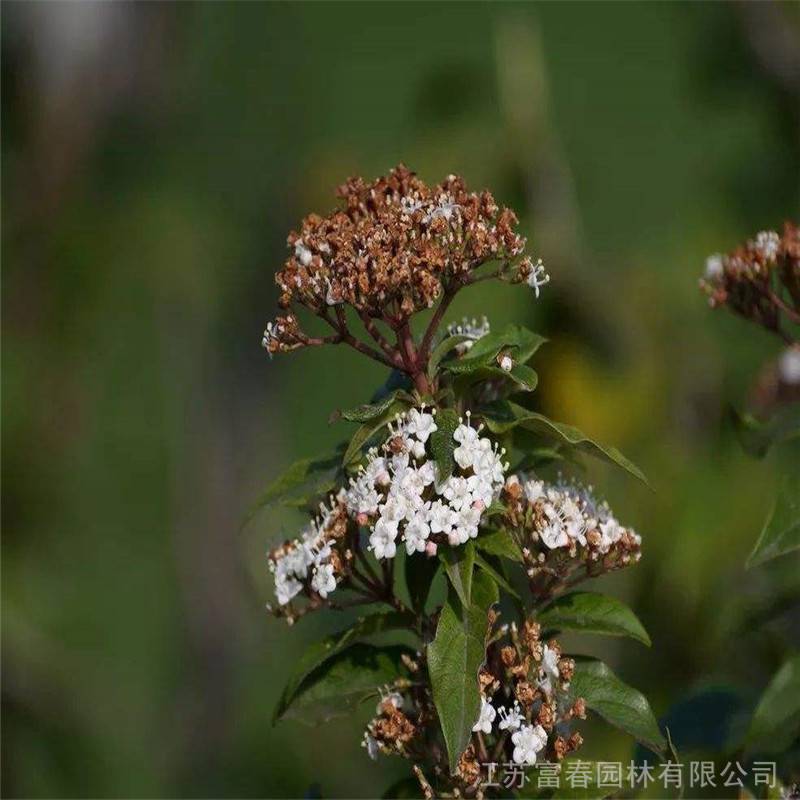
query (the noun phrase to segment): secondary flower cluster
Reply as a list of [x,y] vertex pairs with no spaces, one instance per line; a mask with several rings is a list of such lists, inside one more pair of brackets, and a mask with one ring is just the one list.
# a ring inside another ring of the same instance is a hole
[[509,530],[522,551],[529,577],[554,581],[566,578],[582,564],[593,575],[618,569],[638,561],[641,556],[641,538],[633,529],[622,526],[616,519],[607,503],[598,501],[589,489],[575,483],[548,484],[543,481],[524,476],[510,475],[506,482],[503,495],[507,510],[505,515]]
[[487,652],[487,662],[479,677],[482,693],[480,716],[472,728],[481,738],[471,744],[460,765],[465,778],[478,779],[478,756],[491,753],[493,761],[509,760],[521,765],[533,765],[539,760],[560,760],[581,746],[583,737],[571,730],[571,721],[575,718],[585,719],[585,701],[570,697],[569,690],[576,663],[571,658],[563,657],[560,644],[554,639],[544,642],[540,638],[540,625],[526,620],[520,632],[514,623],[501,629],[501,638],[493,642]]
[[343,572],[343,557],[337,544],[345,539],[348,522],[342,491],[337,497],[331,497],[328,504],[320,504],[318,516],[310,522],[299,538],[285,543],[272,551],[268,558],[269,567],[274,576],[275,592],[279,605],[286,605],[304,590],[309,597],[326,599],[337,587],[337,577]]
[[763,231],[728,254],[715,254],[707,258],[704,277],[699,282],[712,307],[727,306],[733,311],[771,330],[780,331],[780,323],[783,315],[796,324],[800,321],[800,228],[786,221],[782,236],[774,231]]
[[455,428],[453,458],[457,467],[454,473],[443,481],[438,480],[435,463],[430,454],[430,437],[437,429],[435,410],[428,414],[423,407],[397,417],[381,450],[370,450],[365,466],[358,477],[353,479],[345,497],[346,508],[361,525],[371,525],[369,547],[378,559],[395,557],[398,539],[404,543],[408,554],[425,551],[430,555],[436,554],[437,543],[446,542],[454,546],[463,544],[477,536],[482,513],[500,494],[508,465],[503,461],[504,452],[485,437],[481,437],[482,427],[472,428],[469,415]]
[[[570,683],[576,667],[572,659],[563,656],[557,640],[541,641],[539,624],[527,620],[520,631],[515,624],[503,626],[492,639],[487,651],[486,662],[478,676],[481,695],[481,705],[470,742],[459,760],[455,778],[461,791],[473,793],[486,773],[486,765],[493,762],[510,762],[528,767],[544,760],[559,761],[582,745],[582,736],[571,729],[574,719],[585,719],[586,707],[584,700],[570,696]],[[373,760],[380,754],[414,758],[417,750],[427,741],[423,728],[435,724],[435,715],[427,693],[410,691],[404,695],[393,690],[382,698],[377,707],[375,716],[367,726],[362,743]],[[449,770],[443,765],[435,770],[439,777],[450,781]]]
[[484,315],[479,323],[474,317],[471,321],[465,317],[460,322],[447,325],[446,334],[449,337],[455,336],[464,337],[464,340],[455,347],[456,351],[460,356],[469,351],[476,341],[489,333],[491,329],[489,321]]

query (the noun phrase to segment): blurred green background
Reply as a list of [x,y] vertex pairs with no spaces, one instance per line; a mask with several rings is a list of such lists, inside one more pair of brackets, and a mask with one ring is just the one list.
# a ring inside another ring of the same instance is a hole
[[[540,362],[539,405],[548,413],[626,451],[650,476],[654,494],[609,469],[590,468],[589,478],[645,537],[643,563],[606,584],[636,607],[655,642],[651,652],[635,643],[580,642],[580,649],[607,657],[624,678],[650,694],[656,713],[664,714],[692,687],[736,680],[756,695],[779,663],[774,635],[744,647],[729,625],[740,609],[768,596],[771,571],[742,569],[770,504],[781,455],[749,460],[725,420],[728,404],[744,407],[759,372],[780,350],[768,335],[708,307],[696,287],[705,256],[797,214],[800,167],[800,17],[796,4],[313,4],[4,3],[2,28],[3,356],[2,618],[3,796],[302,796],[317,782],[324,796],[377,796],[407,765],[387,760],[372,764],[358,744],[365,714],[312,730],[292,722],[270,727],[272,707],[302,646],[338,621],[316,617],[290,631],[263,611],[272,589],[263,553],[299,520],[275,514],[239,529],[260,488],[293,458],[319,453],[348,432],[327,422],[330,410],[363,401],[383,379],[380,369],[347,352],[327,349],[269,361],[260,347],[261,331],[275,309],[274,271],[284,261],[286,233],[310,210],[329,211],[335,186],[353,172],[374,178],[402,160],[432,183],[454,171],[518,210],[533,253],[543,258],[553,278],[540,302],[518,287],[476,288],[455,311],[523,322],[552,339]],[[631,743],[598,726],[587,734],[587,755],[629,758]]]

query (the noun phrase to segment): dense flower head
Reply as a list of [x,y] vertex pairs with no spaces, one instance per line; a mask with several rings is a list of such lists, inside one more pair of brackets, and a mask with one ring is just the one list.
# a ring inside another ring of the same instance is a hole
[[641,558],[641,538],[633,529],[620,524],[607,503],[596,499],[591,489],[574,482],[549,483],[531,476],[511,474],[506,481],[503,498],[507,506],[507,520],[511,531],[522,551],[530,577],[537,578],[554,571],[567,574],[583,566],[593,574],[615,570],[636,562]]
[[294,302],[314,308],[345,303],[368,312],[380,312],[387,304],[394,303],[407,315],[430,306],[441,293],[443,281],[471,271],[491,259],[513,259],[522,253],[526,241],[515,232],[517,218],[511,209],[499,207],[489,192],[469,192],[462,179],[452,174],[439,184],[430,187],[402,164],[371,183],[353,176],[337,190],[344,206],[325,217],[313,213],[304,219],[299,231],[293,231],[287,239],[292,253],[275,279],[281,291],[280,305],[287,307]]
[[488,438],[481,436],[482,427],[472,428],[468,414],[453,432],[455,472],[440,482],[430,450],[430,436],[437,430],[435,409],[428,411],[422,406],[397,417],[382,448],[368,452],[367,462],[359,476],[353,479],[344,499],[349,513],[371,527],[370,548],[378,559],[395,557],[398,542],[403,542],[408,554],[436,551],[435,546],[445,542],[457,547],[477,537],[483,512],[499,495],[504,483],[507,466],[503,459],[504,452]]
[[[706,261],[704,275],[700,282],[701,287],[708,297],[711,307],[727,306],[737,313],[770,328],[776,327],[786,302],[800,309],[800,228],[790,222],[786,222],[782,234],[772,231],[761,231],[754,237],[727,254],[712,254]],[[785,288],[788,298],[780,297]]]
[[319,513],[306,527],[298,538],[286,542],[269,553],[268,564],[274,578],[276,597],[279,605],[284,606],[299,594],[304,593],[314,599],[326,599],[337,587],[337,579],[343,570],[343,559],[340,545],[346,534],[348,521],[346,515],[343,492],[337,496],[329,498],[329,502],[320,504]]

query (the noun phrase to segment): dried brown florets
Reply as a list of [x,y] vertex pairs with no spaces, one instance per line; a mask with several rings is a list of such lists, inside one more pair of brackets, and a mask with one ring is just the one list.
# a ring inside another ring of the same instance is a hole
[[800,228],[787,220],[782,235],[774,231],[764,231],[727,254],[714,254],[706,260],[705,274],[699,283],[713,307],[726,306],[736,313],[780,334],[787,341],[792,340],[781,327],[784,319],[794,324],[800,324]]
[[[526,241],[516,232],[517,218],[512,210],[499,207],[489,192],[470,192],[461,178],[451,174],[437,185],[429,186],[402,164],[371,183],[359,177],[350,178],[337,190],[343,206],[326,216],[311,213],[303,220],[300,230],[291,232],[287,240],[293,252],[276,277],[283,309],[297,302],[317,313],[344,303],[372,317],[385,317],[387,310],[402,318],[432,305],[450,282],[462,280],[481,265],[494,259],[509,263],[522,253]],[[291,331],[275,328],[274,336],[291,335]]]

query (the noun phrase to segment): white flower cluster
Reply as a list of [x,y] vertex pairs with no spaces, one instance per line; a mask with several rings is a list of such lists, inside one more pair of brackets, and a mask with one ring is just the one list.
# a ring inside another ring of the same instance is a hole
[[452,454],[458,469],[442,483],[438,482],[435,464],[428,451],[430,437],[436,431],[435,410],[428,414],[423,407],[398,416],[380,452],[376,449],[369,451],[367,463],[358,477],[353,479],[345,497],[346,509],[363,525],[372,523],[369,547],[378,559],[395,557],[398,539],[404,543],[408,554],[425,551],[432,556],[436,551],[434,536],[453,545],[460,545],[477,536],[482,513],[500,494],[508,465],[503,462],[503,453],[489,439],[480,436],[482,427],[472,428],[469,416],[454,431],[453,438],[457,446]]
[[641,537],[632,530],[619,524],[606,502],[597,503],[590,491],[576,485],[550,485],[543,481],[512,475],[506,482],[506,486],[520,485],[529,504],[539,506],[541,514],[537,530],[539,540],[548,549],[566,548],[573,549],[578,545],[590,548],[594,559],[606,553],[625,536],[631,545],[638,547],[641,543]]
[[479,324],[475,317],[471,321],[465,317],[458,323],[452,323],[447,326],[447,337],[458,336],[466,337],[464,341],[457,345],[455,349],[460,356],[469,351],[475,342],[490,332],[490,323],[485,315]]
[[[518,702],[514,701],[513,706],[495,708],[490,700],[482,696],[479,717],[472,730],[489,736],[498,717],[497,728],[501,731],[512,731],[513,761],[519,764],[532,765],[536,763],[537,755],[547,745],[547,733],[540,724],[528,724]],[[538,685],[547,695],[551,695],[558,688],[559,674],[558,664],[559,656],[557,651],[545,645],[543,649],[542,661],[539,668]]]
[[337,585],[334,566],[331,562],[332,549],[327,530],[328,525],[343,495],[341,491],[338,498],[330,498],[330,505],[320,504],[320,515],[311,521],[299,538],[287,544],[270,554],[269,567],[274,576],[276,597],[280,605],[285,605],[302,591],[307,582],[312,590],[324,599],[335,590]]

